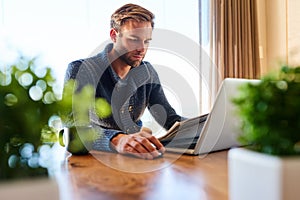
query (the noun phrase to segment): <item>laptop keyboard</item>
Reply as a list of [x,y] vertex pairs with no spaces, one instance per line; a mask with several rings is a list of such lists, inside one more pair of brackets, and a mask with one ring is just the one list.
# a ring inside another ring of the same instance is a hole
[[199,138],[199,136],[196,136],[196,137],[192,139],[193,138],[184,138],[173,140],[165,141],[161,141],[162,144],[166,147],[178,148],[189,149],[194,149],[196,145]]

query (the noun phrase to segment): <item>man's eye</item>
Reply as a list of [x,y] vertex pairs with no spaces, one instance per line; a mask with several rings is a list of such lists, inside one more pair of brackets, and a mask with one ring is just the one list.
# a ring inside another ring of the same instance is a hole
[[138,42],[138,39],[132,38],[129,40],[133,42]]

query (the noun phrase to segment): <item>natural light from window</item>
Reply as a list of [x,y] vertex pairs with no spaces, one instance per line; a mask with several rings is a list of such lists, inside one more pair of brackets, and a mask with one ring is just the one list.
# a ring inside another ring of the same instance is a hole
[[[0,58],[1,68],[13,62],[21,54],[30,57],[38,57],[41,65],[52,67],[56,77],[60,86],[62,87],[64,76],[68,63],[74,60],[87,57],[95,50],[97,46],[109,39],[109,23],[112,12],[124,4],[129,2],[122,0],[106,1],[102,0],[50,0],[46,1],[32,0],[21,1],[19,0],[0,0]],[[136,3],[152,11],[156,15],[155,24],[155,28],[172,30],[189,38],[199,44],[199,11],[198,0],[190,0],[186,1],[178,0],[135,0],[130,3]],[[196,94],[197,102],[201,101],[199,97],[199,81],[195,75],[196,73],[193,69],[188,67],[188,61],[165,52],[149,51],[147,57],[153,65],[166,66],[170,66],[179,73],[183,75],[192,87],[194,93]],[[166,94],[170,102],[180,115],[183,111],[178,98],[172,89],[165,85]],[[189,115],[195,115],[200,114],[200,109],[196,110],[193,105],[189,105],[191,111]],[[150,118],[147,113],[144,119]],[[164,83],[163,76],[161,78],[162,83]]]

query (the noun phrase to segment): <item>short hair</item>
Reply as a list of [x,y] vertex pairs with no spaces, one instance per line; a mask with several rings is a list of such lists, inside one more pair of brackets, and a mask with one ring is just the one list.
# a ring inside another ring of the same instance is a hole
[[127,4],[125,5],[124,5],[115,11],[111,16],[110,27],[115,29],[119,31],[122,25],[128,20],[135,20],[139,22],[151,22],[151,27],[154,28],[154,21],[153,21],[155,17],[153,13],[146,9],[138,5],[134,4]]

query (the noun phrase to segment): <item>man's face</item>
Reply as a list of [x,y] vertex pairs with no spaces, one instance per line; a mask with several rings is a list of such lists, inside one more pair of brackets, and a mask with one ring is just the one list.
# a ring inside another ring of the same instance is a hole
[[122,26],[120,31],[116,33],[116,39],[114,44],[114,48],[115,50],[118,54],[119,58],[127,64],[133,67],[135,67],[139,66],[141,62],[144,58],[148,48],[152,35],[152,30],[151,23],[149,22],[138,22],[131,20],[129,20]]

